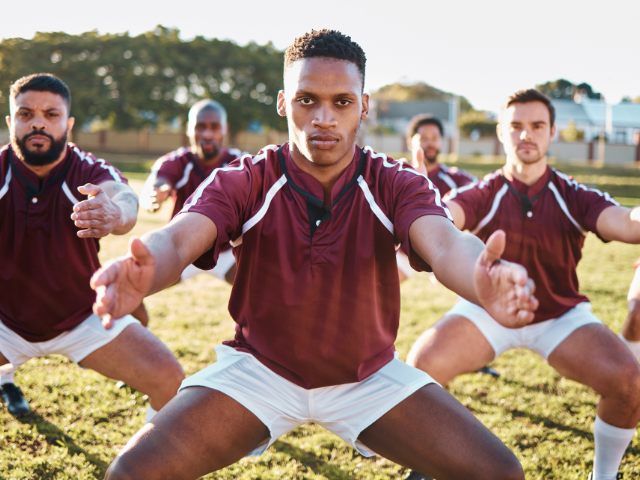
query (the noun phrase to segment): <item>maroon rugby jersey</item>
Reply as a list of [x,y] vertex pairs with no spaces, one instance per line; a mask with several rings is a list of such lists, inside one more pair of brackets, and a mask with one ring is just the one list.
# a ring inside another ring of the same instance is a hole
[[529,275],[536,283],[536,296],[541,303],[535,314],[535,323],[559,317],[578,304],[589,300],[580,294],[576,267],[581,258],[585,237],[589,231],[599,236],[596,227],[597,218],[606,207],[620,205],[607,194],[585,186],[557,170],[548,167],[545,173],[534,185],[528,186],[514,179],[507,183],[502,175],[502,169],[488,175],[480,182],[452,191],[445,199],[459,203],[466,215],[464,229],[468,229],[485,242],[492,233],[499,229],[504,230],[507,236],[506,250],[502,258],[526,266]]
[[213,165],[205,166],[199,161],[198,157],[187,148],[181,148],[173,152],[170,152],[157,160],[152,169],[158,178],[162,178],[170,182],[176,191],[174,197],[175,202],[172,214],[172,218],[179,213],[185,202],[193,193],[203,180],[205,180],[214,169],[228,165],[231,161],[241,156],[240,150],[236,149],[223,149],[220,157],[220,161]]
[[79,324],[91,314],[95,293],[90,287],[89,282],[92,275],[100,266],[98,258],[99,242],[96,238],[82,239],[77,236],[79,229],[71,219],[74,205],[87,198],[78,191],[77,187],[90,183],[97,185],[109,181],[127,182],[119,171],[104,161],[82,151],[73,144],[68,144],[66,157],[41,183],[39,178],[23,164],[8,145],[0,148],[0,321],[29,342],[40,342],[49,340]]
[[231,240],[238,268],[229,304],[229,311],[237,324],[235,339],[224,343],[250,353],[279,375],[307,389],[361,381],[392,360],[400,313],[400,294],[396,260],[396,245],[400,245],[416,269],[431,270],[410,248],[408,235],[410,224],[423,215],[451,216],[431,182],[404,163],[392,160],[367,148],[363,156],[358,148],[353,160],[333,187],[331,196],[332,208],[327,214],[323,208],[324,191],[321,184],[294,164],[289,154],[289,144],[284,144],[280,152],[277,146],[267,146],[256,156],[244,156],[212,174],[186,203],[182,212],[197,212],[210,218],[217,226],[218,238],[214,247],[195,262],[196,266],[206,269],[214,268],[221,247]]
[[462,170],[455,167],[448,167],[444,164],[438,163],[435,169],[428,173],[428,177],[439,190],[442,196],[444,195],[453,189],[461,187],[477,181],[477,178]]

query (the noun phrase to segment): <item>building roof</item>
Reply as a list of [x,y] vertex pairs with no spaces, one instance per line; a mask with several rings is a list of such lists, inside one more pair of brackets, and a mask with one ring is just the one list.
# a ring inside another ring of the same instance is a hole
[[419,101],[397,102],[377,101],[374,105],[376,113],[378,119],[392,119],[397,118],[410,119],[414,116],[420,114],[431,114],[441,120],[446,121],[450,120],[450,113],[449,102],[431,101]]

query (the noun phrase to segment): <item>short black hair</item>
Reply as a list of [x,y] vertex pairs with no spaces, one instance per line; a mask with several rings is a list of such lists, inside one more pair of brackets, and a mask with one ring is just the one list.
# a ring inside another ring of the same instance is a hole
[[528,89],[524,90],[520,90],[509,96],[505,105],[502,110],[504,110],[514,104],[519,103],[541,102],[547,107],[550,117],[550,127],[554,127],[555,117],[555,109],[549,97],[537,90],[533,89]]
[[295,61],[306,58],[321,57],[332,59],[349,61],[355,64],[362,77],[362,83],[364,88],[366,57],[362,48],[349,37],[336,30],[323,29],[318,31],[314,30],[296,39],[285,51],[285,70],[289,68]]
[[442,122],[437,118],[430,114],[420,114],[415,116],[411,119],[407,128],[406,135],[409,140],[417,133],[419,128],[424,125],[435,125],[438,129],[442,137],[444,137],[444,130]]
[[70,91],[65,83],[53,74],[43,73],[39,73],[23,77],[14,82],[10,88],[10,99],[15,102],[15,98],[21,93],[32,91],[49,92],[60,95],[65,101],[70,113],[71,99]]

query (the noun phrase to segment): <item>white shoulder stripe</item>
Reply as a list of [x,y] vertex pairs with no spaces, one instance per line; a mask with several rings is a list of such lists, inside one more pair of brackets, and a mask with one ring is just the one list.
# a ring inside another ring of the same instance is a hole
[[[117,173],[113,166],[107,164],[104,159],[97,159],[96,161],[98,162],[101,168],[108,170],[111,175],[116,182],[122,182],[122,179]],[[79,156],[81,160],[86,162],[92,165],[95,163],[91,157],[83,152],[76,146],[74,146],[73,151]]]
[[62,189],[65,194],[70,201],[75,205],[79,203],[80,203],[80,201],[74,197],[68,186],[65,180],[62,185]]
[[438,172],[438,177],[444,181],[451,189],[455,189],[457,186],[456,184],[451,177],[447,174],[441,171],[442,172]]
[[495,197],[491,208],[489,213],[481,220],[477,226],[471,233],[476,234],[485,226],[490,222],[495,215],[498,209],[500,203],[505,194],[508,192],[508,187],[505,183],[502,188],[498,192]]
[[279,179],[268,191],[263,204],[257,213],[244,224],[242,228],[242,235],[238,238],[230,242],[233,248],[243,243],[243,235],[263,219],[267,212],[271,202],[280,189],[288,182],[284,173]]
[[240,163],[237,167],[224,167],[215,169],[209,176],[208,178],[204,180],[196,190],[193,195],[192,200],[184,205],[180,213],[187,212],[189,208],[196,204],[202,194],[204,190],[214,179],[218,171],[240,171],[244,169],[244,161],[246,157],[242,157]]
[[572,179],[565,174],[554,169],[553,169],[556,174],[559,178],[563,180],[567,183],[572,187],[576,189],[581,189],[587,191],[593,192],[604,198],[607,201],[617,206],[621,205],[607,193],[594,188],[590,188],[581,183],[578,182],[574,179]]
[[183,187],[188,182],[189,178],[189,176],[193,168],[193,163],[189,162],[186,166],[184,171],[183,173],[183,177],[176,183],[175,188],[175,189],[179,189]]
[[394,234],[394,227],[392,222],[388,219],[384,213],[377,204],[366,183],[360,174],[357,181],[360,187],[364,193],[365,198],[373,212],[376,216],[392,235]]
[[8,191],[10,183],[12,176],[12,169],[9,167],[5,181],[5,182],[3,186],[0,190],[0,199],[4,197],[4,196]]
[[404,165],[409,165],[404,162],[392,163],[388,162],[386,154],[374,152],[370,146],[366,146],[363,150],[371,152],[372,158],[383,158],[383,165],[387,168],[392,168],[399,167],[398,172],[407,172],[424,178],[427,180],[429,188],[435,193],[435,203],[444,210],[448,218],[453,222],[453,219],[448,208],[441,202],[441,195],[439,191],[428,178],[427,176],[418,172],[409,166],[405,167]]
[[569,211],[565,201],[564,200],[553,183],[554,182],[549,182],[549,188],[553,193],[561,209],[569,219],[572,223],[582,234],[582,235],[586,236],[588,232],[584,230],[580,224],[573,218]]

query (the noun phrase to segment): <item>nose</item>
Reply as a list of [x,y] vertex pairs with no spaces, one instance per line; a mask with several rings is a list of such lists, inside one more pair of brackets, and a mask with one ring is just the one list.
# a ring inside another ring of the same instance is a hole
[[327,106],[320,106],[316,109],[315,114],[313,121],[313,125],[319,128],[325,129],[330,128],[337,126],[337,121],[334,116],[331,108]]
[[523,129],[520,135],[520,140],[526,141],[531,139],[530,131],[526,128],[524,129]]

